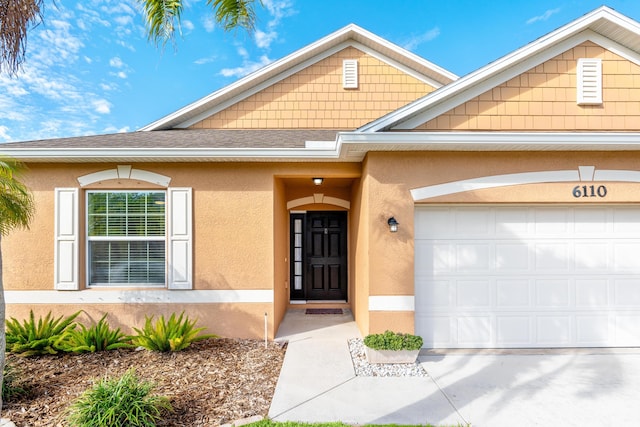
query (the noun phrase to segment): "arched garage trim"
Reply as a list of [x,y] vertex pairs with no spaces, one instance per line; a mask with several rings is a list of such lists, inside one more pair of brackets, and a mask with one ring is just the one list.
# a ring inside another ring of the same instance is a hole
[[423,187],[410,190],[413,200],[417,201],[447,195],[470,191],[518,185],[529,184],[563,182],[588,182],[599,181],[640,182],[640,171],[624,170],[596,170],[594,166],[579,166],[577,170],[565,170],[530,172],[522,173],[486,176]]

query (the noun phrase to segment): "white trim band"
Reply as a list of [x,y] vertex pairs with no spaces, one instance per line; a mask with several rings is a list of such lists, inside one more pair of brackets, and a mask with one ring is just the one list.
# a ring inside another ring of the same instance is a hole
[[410,296],[385,295],[383,296],[369,296],[369,311],[415,311],[415,296]]
[[193,304],[216,303],[273,303],[273,290],[190,290],[186,291],[159,289],[155,290],[135,290],[93,289],[80,291],[5,291],[5,303],[10,304],[125,304],[129,303],[144,304],[159,304],[172,303]]

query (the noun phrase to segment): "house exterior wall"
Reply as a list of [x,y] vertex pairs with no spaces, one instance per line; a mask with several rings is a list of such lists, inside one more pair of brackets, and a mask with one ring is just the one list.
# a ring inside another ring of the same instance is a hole
[[[323,129],[354,129],[433,91],[433,87],[353,47],[349,47],[304,69],[289,77],[191,126],[192,129]],[[342,85],[342,63],[344,59],[358,59],[359,87],[356,89],[344,89]]]
[[[610,51],[591,42],[586,42],[498,86],[415,129],[425,131],[447,130],[466,131],[573,131],[588,130],[637,131],[640,127],[640,89],[638,78],[640,66]],[[578,58],[600,58],[602,62],[603,105],[578,105],[576,101],[576,66]]]
[[[413,310],[408,307],[402,310],[394,310],[398,297],[414,295],[414,209],[417,204],[480,204],[552,204],[557,206],[623,204],[640,203],[640,183],[617,182],[550,182],[468,191],[416,201],[411,197],[410,190],[432,185],[497,175],[564,170],[578,171],[579,166],[593,166],[596,170],[635,171],[640,160],[640,153],[632,152],[408,152],[404,153],[368,153],[362,179],[367,182],[364,192],[367,205],[369,231],[365,235],[369,257],[365,265],[369,296],[382,298],[378,303],[388,305],[387,309],[369,311],[356,305],[356,313],[369,319],[359,323],[364,333],[375,333],[390,329],[413,332],[414,324]],[[576,185],[604,185],[607,189],[606,197],[593,198],[575,197],[573,191]],[[400,224],[398,233],[389,233],[386,222],[388,216],[394,216]]]
[[[241,163],[173,164],[133,164],[134,169],[150,171],[170,177],[170,187],[190,187],[193,193],[193,291],[177,291],[153,288],[86,288],[86,232],[84,216],[85,189],[159,189],[156,185],[124,179],[99,182],[80,189],[80,291],[54,291],[54,187],[79,187],[77,178],[90,173],[115,168],[114,164],[81,164],[75,165],[31,164],[23,180],[32,190],[36,201],[36,215],[29,230],[16,230],[3,239],[4,265],[4,283],[7,294],[7,317],[25,318],[30,308],[40,315],[52,310],[55,315],[68,314],[82,308],[94,319],[108,311],[110,323],[128,329],[141,326],[145,315],[180,313],[183,309],[211,332],[222,336],[262,338],[264,334],[264,314],[267,314],[269,338],[273,338],[288,306],[288,221],[287,201],[303,194],[312,195],[315,189],[305,191],[292,187],[289,195],[285,181],[302,177],[310,182],[312,175],[356,180],[360,175],[360,165],[347,163],[333,164]],[[196,292],[227,291],[231,295],[240,295],[228,301],[206,303],[189,297],[189,292]],[[246,292],[266,290],[273,295],[271,302],[243,301]],[[350,187],[334,191],[329,188],[322,190],[329,195],[350,198]],[[105,305],[101,300],[118,301]],[[327,206],[312,206],[315,210]]]

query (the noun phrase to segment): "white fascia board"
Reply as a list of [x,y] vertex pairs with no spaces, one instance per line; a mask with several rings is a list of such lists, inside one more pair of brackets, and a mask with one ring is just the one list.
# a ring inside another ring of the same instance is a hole
[[32,160],[44,161],[49,160],[86,161],[98,161],[102,159],[136,161],[175,161],[179,159],[186,161],[193,160],[237,159],[242,160],[266,160],[271,161],[291,159],[337,159],[339,155],[339,147],[334,143],[332,148],[324,148],[310,149],[306,148],[282,149],[273,148],[259,149],[210,149],[190,148],[175,149],[171,148],[153,149],[138,148],[132,149],[123,148],[77,149],[27,149],[3,150],[3,155],[13,158],[27,161]]
[[[603,43],[605,38],[588,29],[594,22],[604,18],[640,36],[640,25],[606,7],[602,7],[521,48],[414,102],[358,129],[363,132],[375,132],[385,129],[392,129],[404,130],[413,128],[471,99],[557,55],[589,39],[596,39]],[[623,47],[618,45],[620,51],[626,51]],[[626,55],[631,52],[627,48]],[[609,46],[615,44],[610,41]],[[401,126],[395,126],[401,122]],[[420,114],[428,109],[426,113]]]
[[544,147],[551,145],[564,146],[589,146],[594,148],[605,148],[609,146],[627,146],[631,149],[637,149],[640,145],[640,133],[578,132],[388,132],[376,133],[342,132],[338,134],[338,147],[353,145],[370,145],[381,144],[392,145],[396,144],[406,146],[413,145],[417,148],[421,145],[440,145],[454,149],[471,145],[484,146],[512,144],[515,150],[520,150],[527,147],[532,149],[537,146]]

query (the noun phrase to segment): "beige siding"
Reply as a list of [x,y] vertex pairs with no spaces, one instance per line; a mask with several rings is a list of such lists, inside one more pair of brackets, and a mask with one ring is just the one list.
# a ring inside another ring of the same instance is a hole
[[[434,88],[373,57],[351,47],[343,50],[243,100],[195,124],[190,128],[241,129],[355,129],[434,90]],[[342,63],[344,59],[358,59],[359,89],[344,89],[342,85]]]
[[[502,131],[596,131],[602,130],[635,131],[640,130],[640,66],[633,63],[591,42],[586,42],[532,69],[420,126],[415,130]],[[579,58],[602,58],[603,82],[603,105],[576,105],[576,63]]]

